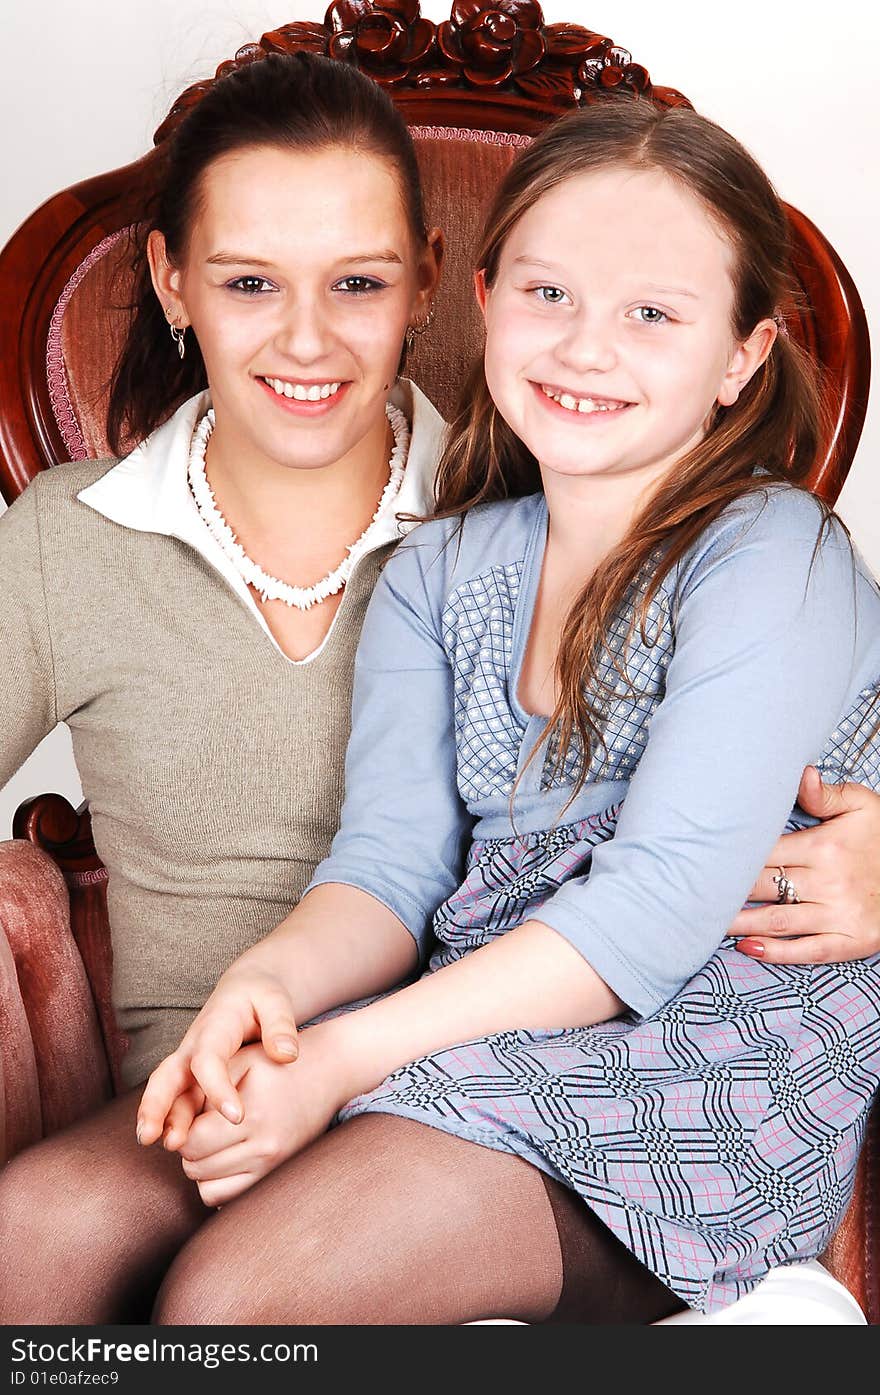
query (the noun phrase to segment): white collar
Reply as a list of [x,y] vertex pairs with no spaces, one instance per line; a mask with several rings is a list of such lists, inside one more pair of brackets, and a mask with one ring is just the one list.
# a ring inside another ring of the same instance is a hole
[[[201,519],[187,482],[187,465],[194,428],[211,403],[207,390],[186,401],[165,423],[95,483],[78,493],[78,499],[115,523],[137,530],[178,538],[204,557],[246,603],[275,642],[251,593]],[[403,411],[411,425],[411,443],[403,482],[397,497],[395,514],[389,515],[382,530],[376,534],[372,550],[400,538],[414,525],[396,520],[396,513],[424,516],[432,506],[434,477],[443,443],[445,423],[428,398],[410,380],[401,379],[392,392],[389,400]],[[323,645],[304,661],[315,658]]]

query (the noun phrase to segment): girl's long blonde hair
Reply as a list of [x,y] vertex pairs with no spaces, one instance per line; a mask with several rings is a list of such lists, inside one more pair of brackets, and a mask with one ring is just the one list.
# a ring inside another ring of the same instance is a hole
[[[730,408],[716,408],[705,438],[684,457],[654,491],[629,531],[579,593],[565,620],[556,665],[559,698],[547,729],[557,772],[574,744],[580,755],[575,794],[585,780],[592,753],[601,745],[602,713],[607,694],[597,680],[608,626],[636,579],[652,564],[650,582],[630,630],[630,640],[637,625],[647,645],[647,612],[662,583],[705,528],[735,499],[777,481],[802,484],[813,465],[823,432],[823,414],[815,367],[783,330],[768,356]],[[745,149],[717,125],[686,108],[661,110],[645,102],[617,96],[560,119],[517,158],[501,184],[485,224],[476,263],[492,288],[506,240],[519,219],[547,193],[570,177],[614,166],[663,171],[698,198],[733,248],[733,335],[742,342],[763,318],[780,317],[781,308],[796,299],[786,215],[769,179]],[[462,514],[479,503],[535,493],[542,487],[537,461],[500,415],[489,394],[482,359],[473,366],[461,394],[437,477],[435,518]],[[830,512],[822,504],[823,526]]]

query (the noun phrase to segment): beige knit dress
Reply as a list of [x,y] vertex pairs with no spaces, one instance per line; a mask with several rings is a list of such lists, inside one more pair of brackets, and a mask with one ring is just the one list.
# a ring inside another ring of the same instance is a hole
[[[122,1067],[126,1084],[137,1084],[172,1049],[228,964],[276,925],[298,900],[336,831],[342,798],[354,655],[366,607],[390,543],[361,559],[349,583],[327,640],[306,663],[287,659],[258,620],[254,606],[196,549],[177,537],[116,523],[77,497],[116,464],[105,461],[62,466],[40,475],[0,520],[0,676],[0,784],[4,783],[59,720],[68,723],[99,854],[110,872],[108,895],[114,958],[113,999],[119,1025],[131,1042]],[[430,482],[438,438],[432,429],[418,453],[424,482]]]

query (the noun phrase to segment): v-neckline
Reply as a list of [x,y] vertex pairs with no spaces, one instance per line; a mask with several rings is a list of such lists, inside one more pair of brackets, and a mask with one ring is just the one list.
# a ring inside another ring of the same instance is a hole
[[[518,690],[526,651],[534,620],[538,593],[547,545],[549,518],[545,496],[541,493],[536,496],[536,512],[524,555],[520,587],[514,614],[510,661],[508,673],[508,701],[512,712],[522,730],[517,769],[519,775],[529,755],[546,731],[549,719],[542,714],[530,713],[521,703]],[[539,780],[542,762],[537,759],[530,768]]]

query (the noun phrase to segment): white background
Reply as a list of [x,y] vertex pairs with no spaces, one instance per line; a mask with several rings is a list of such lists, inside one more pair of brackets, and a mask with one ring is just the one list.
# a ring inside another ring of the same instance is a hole
[[[543,7],[547,22],[576,21],[628,47],[657,83],[682,89],[700,111],[727,127],[757,155],[783,195],[821,227],[852,273],[873,325],[880,307],[877,147],[880,135],[871,83],[880,66],[880,8],[873,0],[803,1],[740,0],[736,5],[711,4],[704,0],[547,0]],[[149,149],[153,131],[176,96],[191,83],[208,75],[241,44],[293,20],[322,19],[321,0],[245,0],[224,4],[193,0],[129,0],[111,5],[105,0],[5,0],[0,9],[0,51],[4,58],[0,102],[4,181],[0,197],[0,246],[40,202],[79,179],[126,164]],[[880,443],[880,415],[874,395],[859,453],[838,507],[875,570],[880,575],[880,490],[875,463]],[[0,838],[7,836],[13,811],[21,798],[55,788],[77,802],[81,796],[65,729],[58,728],[0,794]],[[451,0],[422,0],[422,14],[434,20],[448,18]]]

